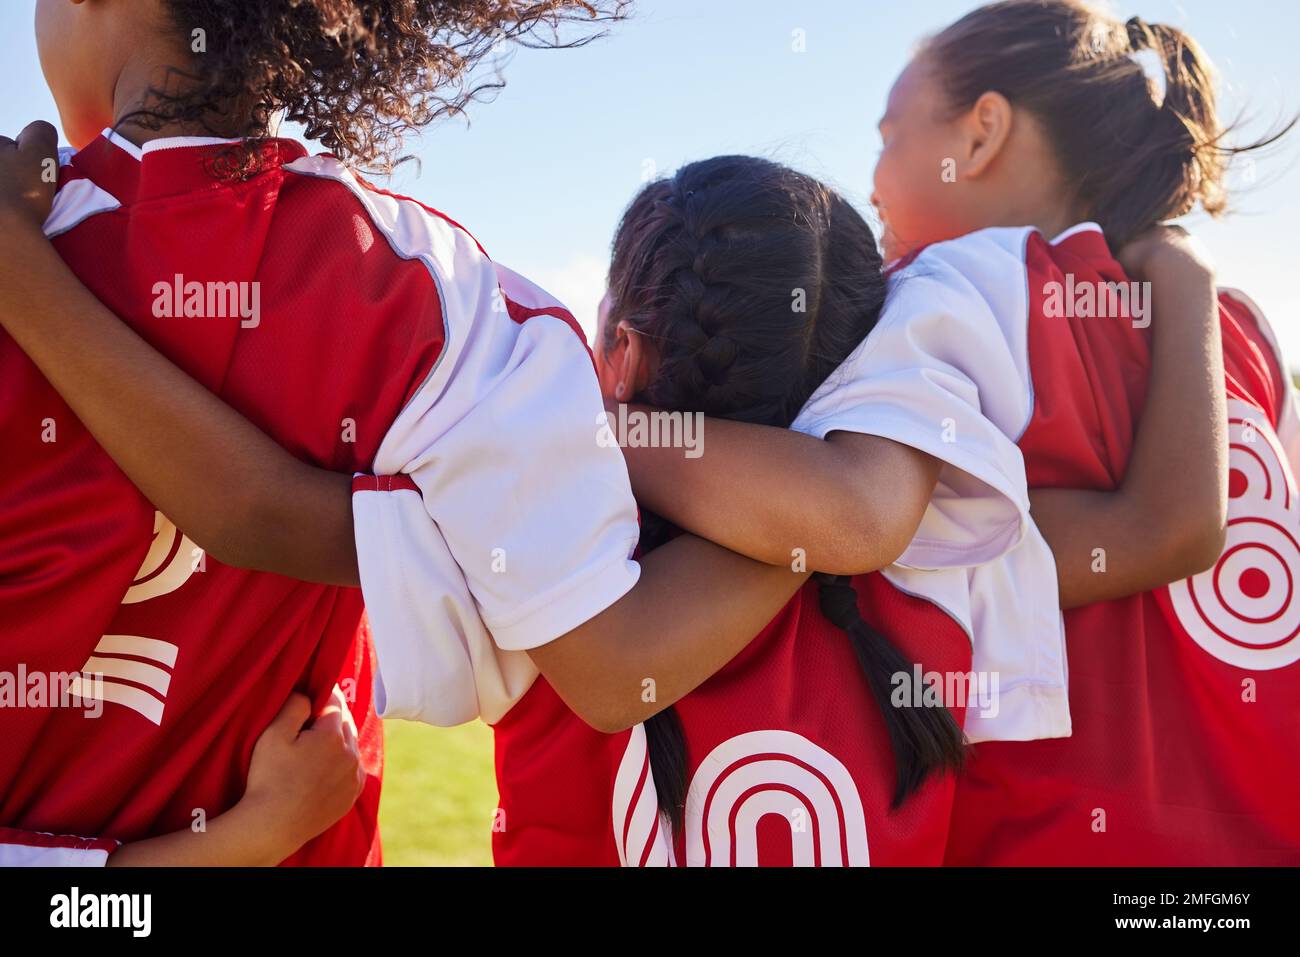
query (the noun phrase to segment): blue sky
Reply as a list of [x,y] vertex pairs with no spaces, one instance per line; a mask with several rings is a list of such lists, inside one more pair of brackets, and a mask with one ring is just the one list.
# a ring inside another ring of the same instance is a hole
[[[390,187],[436,206],[467,226],[494,256],[564,298],[588,327],[602,289],[611,234],[624,207],[650,171],[668,172],[684,162],[722,153],[753,153],[780,160],[829,181],[866,211],[878,139],[874,128],[891,82],[907,61],[917,40],[975,6],[971,0],[888,3],[870,0],[639,0],[634,20],[616,26],[608,38],[579,50],[519,51],[506,68],[507,87],[493,101],[472,108],[469,122],[453,121],[431,128],[409,144],[420,162],[399,169]],[[1184,27],[1204,45],[1222,72],[1221,111],[1230,118],[1245,113],[1249,135],[1300,109],[1300,58],[1294,46],[1300,31],[1300,5],[1293,0],[1145,0],[1139,5],[1125,1],[1108,4],[1116,12]],[[1237,215],[1217,224],[1195,215],[1188,222],[1214,253],[1222,282],[1243,288],[1268,312],[1296,364],[1300,364],[1300,292],[1291,273],[1300,266],[1300,246],[1291,227],[1300,215],[1300,138],[1299,133],[1272,155],[1238,172]],[[32,118],[57,119],[39,71],[31,25],[33,0],[5,0],[0,10],[0,130],[11,134]],[[795,31],[803,31],[805,52],[793,50]]]

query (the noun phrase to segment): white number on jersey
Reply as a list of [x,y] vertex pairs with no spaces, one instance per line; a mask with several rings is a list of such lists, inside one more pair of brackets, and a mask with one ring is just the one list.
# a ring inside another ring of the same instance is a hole
[[[847,768],[832,754],[801,735],[784,730],[761,730],[734,736],[716,747],[701,763],[689,786],[685,811],[686,865],[691,866],[759,866],[759,823],[766,818],[778,818],[789,831],[792,862],[797,866],[868,866],[869,854],[865,816],[858,790]],[[643,726],[634,728],[615,780],[613,825],[622,865],[676,865],[668,823],[658,812]]]

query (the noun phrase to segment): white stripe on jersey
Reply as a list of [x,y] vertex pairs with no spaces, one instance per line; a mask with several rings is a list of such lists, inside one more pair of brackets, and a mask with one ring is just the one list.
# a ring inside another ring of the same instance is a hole
[[628,743],[616,774],[612,796],[613,835],[621,866],[640,866],[644,857],[646,866],[677,866],[671,841],[671,827],[666,817],[660,813],[652,768],[649,763],[647,737],[643,724],[638,724],[632,729]]
[[1245,305],[1254,317],[1261,333],[1271,348],[1278,368],[1283,378],[1284,393],[1276,434],[1281,442],[1293,473],[1300,474],[1300,410],[1297,403],[1296,390],[1291,379],[1292,372],[1281,349],[1277,338],[1262,310],[1249,296],[1236,288],[1220,287],[1218,291]]
[[[80,671],[84,674],[74,677],[70,685],[71,693],[80,697],[119,704],[129,708],[157,725],[161,724],[171,676],[160,664],[173,669],[179,650],[177,645],[161,640],[129,635],[104,635]],[[157,696],[133,685],[137,684],[152,688]],[[150,659],[156,665],[134,660],[138,658]],[[117,655],[133,656],[123,659]]]
[[49,215],[44,224],[43,230],[47,239],[52,239],[71,230],[92,216],[120,208],[120,201],[88,179],[76,179],[65,184],[57,192]]

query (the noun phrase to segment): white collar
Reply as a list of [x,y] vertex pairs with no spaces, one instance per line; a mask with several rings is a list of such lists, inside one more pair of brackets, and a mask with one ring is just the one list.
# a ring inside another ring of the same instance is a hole
[[1103,232],[1100,226],[1094,222],[1089,221],[1077,224],[1067,229],[1050,241],[1050,245],[1054,246],[1077,234],[1090,231],[1099,233]]
[[162,138],[146,142],[143,146],[137,146],[111,129],[105,129],[102,135],[110,142],[137,160],[141,160],[147,154],[164,150],[201,147],[242,142],[241,138],[225,138],[186,136]]

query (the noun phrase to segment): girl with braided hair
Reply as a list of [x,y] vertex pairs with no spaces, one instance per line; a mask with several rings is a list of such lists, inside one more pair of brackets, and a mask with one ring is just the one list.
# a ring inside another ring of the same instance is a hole
[[[884,301],[885,283],[875,237],[861,216],[836,192],[802,174],[763,159],[732,156],[689,164],[672,177],[647,186],[633,201],[615,238],[608,296],[601,310],[596,356],[604,394],[618,401],[636,396],[661,407],[786,428],[813,392],[874,327]],[[894,707],[890,702],[892,676],[909,673],[917,661],[947,673],[969,671],[969,640],[938,608],[891,591],[883,580],[862,582],[862,594],[873,599],[865,618],[851,578],[817,574],[744,652],[696,691],[644,723],[644,748],[635,736],[620,765],[638,771],[637,759],[644,756],[647,781],[638,802],[656,796],[666,821],[664,832],[616,834],[622,859],[636,861],[646,854],[701,864],[684,817],[700,813],[687,798],[687,781],[706,755],[764,729],[785,739],[776,750],[847,770],[854,788],[837,799],[860,803],[873,827],[871,852],[879,862],[935,862],[950,777],[921,787],[931,775],[960,765],[962,707]],[[740,860],[803,860],[805,840],[756,834],[734,849]],[[663,520],[643,511],[641,548],[650,552],[672,535]],[[919,464],[913,485],[921,495],[932,482],[920,455],[900,447],[900,474]],[[827,863],[854,863],[861,848],[856,833],[835,849],[817,847]],[[887,813],[909,798],[907,812],[897,819]],[[807,297],[806,309],[793,304],[792,295]],[[716,848],[707,861],[728,862]],[[636,820],[634,800],[625,814]]]

